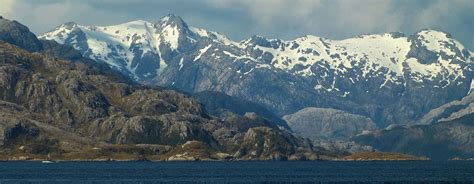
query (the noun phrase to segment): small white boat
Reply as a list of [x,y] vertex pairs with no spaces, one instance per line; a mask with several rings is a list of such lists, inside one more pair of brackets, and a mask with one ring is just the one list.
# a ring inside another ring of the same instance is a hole
[[51,161],[51,156],[49,153],[47,156],[47,160],[43,160],[42,163],[54,163],[56,162]]

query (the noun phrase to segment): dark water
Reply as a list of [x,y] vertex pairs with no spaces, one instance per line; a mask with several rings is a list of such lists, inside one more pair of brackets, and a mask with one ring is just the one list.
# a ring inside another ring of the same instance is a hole
[[444,162],[422,161],[378,161],[376,162],[67,162],[48,164],[36,162],[0,162],[0,184],[7,183],[129,183],[213,183],[337,183],[341,182],[362,183],[370,182],[379,183],[474,183],[474,161],[448,161]]

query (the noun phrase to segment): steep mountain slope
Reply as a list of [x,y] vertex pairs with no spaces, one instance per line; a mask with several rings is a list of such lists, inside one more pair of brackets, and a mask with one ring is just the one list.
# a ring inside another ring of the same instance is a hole
[[433,110],[424,117],[422,122],[425,125],[401,126],[393,125],[388,127],[384,130],[376,131],[355,137],[354,140],[359,143],[372,146],[377,149],[383,151],[391,151],[407,153],[422,156],[427,156],[436,159],[448,159],[457,157],[466,159],[467,158],[474,158],[474,104],[473,100],[474,94],[471,94],[459,101],[454,101]]
[[333,109],[313,108],[305,108],[291,115],[287,115],[283,117],[294,132],[306,138],[310,138],[312,140],[318,140],[322,139],[331,140],[347,140],[351,137],[364,132],[377,129],[377,126],[369,118],[358,115],[351,114],[343,111]]
[[221,118],[226,118],[230,112],[230,115],[234,113],[243,116],[248,113],[254,113],[259,116],[264,118],[277,125],[283,128],[291,129],[290,128],[285,121],[266,109],[260,105],[253,102],[242,99],[235,97],[230,96],[222,93],[209,91],[202,91],[204,92],[199,92],[192,95],[195,99],[199,101],[205,107],[209,114]]
[[191,93],[206,91],[215,91],[259,103],[280,116],[292,113],[307,107],[334,108],[369,117],[381,127],[394,123],[403,124],[414,123],[430,110],[448,102],[460,99],[470,91],[473,74],[473,64],[472,53],[447,33],[431,30],[422,30],[408,37],[400,33],[374,35],[365,35],[355,38],[340,40],[331,40],[314,36],[306,36],[289,41],[254,36],[239,43],[233,41],[220,34],[188,26],[179,16],[169,15],[153,23],[142,21],[136,21],[114,26],[83,26],[72,23],[63,24],[52,31],[41,36],[42,39],[54,40],[74,47],[87,57],[102,61],[146,84],[169,86]]
[[[74,62],[59,59],[53,54],[61,54],[60,49],[51,53],[32,53],[9,43],[22,43],[17,46],[30,45],[21,41],[25,36],[17,35],[8,38],[7,43],[0,40],[0,121],[1,159],[10,159],[28,156],[44,159],[48,153],[57,159],[106,159],[111,158],[126,159],[237,159],[316,159],[310,143],[295,137],[291,133],[280,129],[270,122],[257,116],[245,116],[233,115],[223,120],[214,119],[208,116],[204,108],[195,100],[181,93],[168,89],[145,87],[132,82],[116,72],[99,64],[80,57]],[[3,19],[2,22],[13,23],[12,31],[25,27],[18,23]],[[0,38],[5,38],[2,34],[12,34],[5,28],[0,34]],[[49,42],[39,42],[42,47]],[[54,48],[62,48],[59,44]]]
[[423,116],[419,123],[422,124],[432,124],[437,123],[443,121],[448,121],[456,119],[466,115],[470,113],[474,112],[474,93],[468,93],[470,94],[460,100],[458,100],[445,104],[438,108],[431,110],[430,112]]

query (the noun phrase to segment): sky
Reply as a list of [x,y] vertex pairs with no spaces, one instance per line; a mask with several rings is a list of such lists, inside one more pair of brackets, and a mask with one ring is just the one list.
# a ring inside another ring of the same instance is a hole
[[259,35],[269,38],[280,38],[286,40],[291,40],[306,35],[314,35],[334,39],[343,39],[365,34],[375,34],[389,32],[401,32],[409,35],[423,29],[433,29],[448,32],[472,51],[474,50],[474,0],[0,0],[0,14],[6,18],[16,20],[28,26],[34,33],[39,34],[46,32],[65,22],[73,21],[83,25],[112,25],[140,19],[155,22],[161,17],[171,13],[181,16],[188,25],[222,33],[234,40],[239,41],[254,35]]

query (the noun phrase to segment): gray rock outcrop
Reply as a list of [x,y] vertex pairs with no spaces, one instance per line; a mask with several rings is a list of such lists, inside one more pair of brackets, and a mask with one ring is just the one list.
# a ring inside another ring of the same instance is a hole
[[355,135],[368,131],[375,130],[377,127],[373,121],[369,118],[334,109],[314,108],[310,107],[301,110],[293,114],[282,117],[287,121],[292,130],[299,135],[314,140],[324,139],[335,140],[346,140]]

